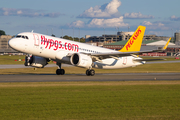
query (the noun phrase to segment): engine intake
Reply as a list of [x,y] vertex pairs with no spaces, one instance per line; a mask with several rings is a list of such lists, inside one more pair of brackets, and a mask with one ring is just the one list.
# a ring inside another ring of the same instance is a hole
[[74,63],[76,66],[79,62],[79,55],[78,54],[74,54],[72,58],[73,65]]
[[93,59],[89,56],[85,54],[74,53],[71,57],[70,60],[71,64],[79,67],[88,68],[88,70],[91,66],[92,68],[92,62],[93,64],[92,60]]

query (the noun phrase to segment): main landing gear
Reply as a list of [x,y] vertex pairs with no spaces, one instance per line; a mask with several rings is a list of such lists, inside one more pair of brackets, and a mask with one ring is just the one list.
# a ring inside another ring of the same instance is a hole
[[[61,69],[61,63],[57,63],[57,64],[59,68],[56,70],[56,74],[59,75],[64,75],[65,74],[65,70],[63,69]],[[95,71],[93,69],[90,69],[86,70],[86,75],[89,76],[94,76],[95,75]]]
[[94,76],[95,75],[95,71],[93,69],[90,69],[86,70],[86,75],[89,76]]
[[64,75],[65,74],[65,70],[63,69],[61,69],[61,63],[57,63],[57,64],[59,67],[60,68],[56,70],[56,74],[59,75]]

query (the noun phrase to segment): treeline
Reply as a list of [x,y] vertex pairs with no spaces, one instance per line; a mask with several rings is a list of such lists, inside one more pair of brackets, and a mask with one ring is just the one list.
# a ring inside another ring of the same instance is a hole
[[[72,40],[73,42],[73,37],[66,35],[62,37],[64,38],[62,39]],[[85,38],[81,37],[83,38],[80,38],[80,42],[85,42]],[[79,38],[78,37],[74,37],[74,41],[78,41],[79,43]],[[51,36],[56,37],[53,33]],[[62,38],[61,36],[60,38]]]
[[2,35],[6,35],[5,31],[1,30],[0,31],[0,37]]
[[[73,37],[65,35],[64,37],[63,35],[63,39],[73,40]],[[79,38],[78,37],[74,37],[74,41],[78,41],[79,43]],[[80,38],[80,42],[85,42],[85,38]],[[62,37],[61,36],[61,38],[62,38]]]

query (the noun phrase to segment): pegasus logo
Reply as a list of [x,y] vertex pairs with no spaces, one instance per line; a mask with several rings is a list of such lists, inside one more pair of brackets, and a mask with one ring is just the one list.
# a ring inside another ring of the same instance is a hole
[[135,35],[134,33],[133,35],[129,41],[126,46],[126,50],[128,51],[129,49],[129,47],[130,49],[133,44],[136,39],[137,41],[137,39],[141,32],[142,32],[140,28],[136,31]]

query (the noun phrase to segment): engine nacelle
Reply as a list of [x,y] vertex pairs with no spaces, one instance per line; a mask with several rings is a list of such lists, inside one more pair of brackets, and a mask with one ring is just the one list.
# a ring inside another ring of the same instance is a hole
[[71,64],[79,67],[88,68],[88,70],[91,66],[92,68],[92,62],[93,64],[92,60],[93,59],[89,56],[85,54],[74,53],[71,57],[70,60]]
[[26,56],[25,60],[25,64],[24,62],[25,66],[30,66],[40,68],[42,68],[49,63],[46,63],[49,61],[45,58],[36,56]]

